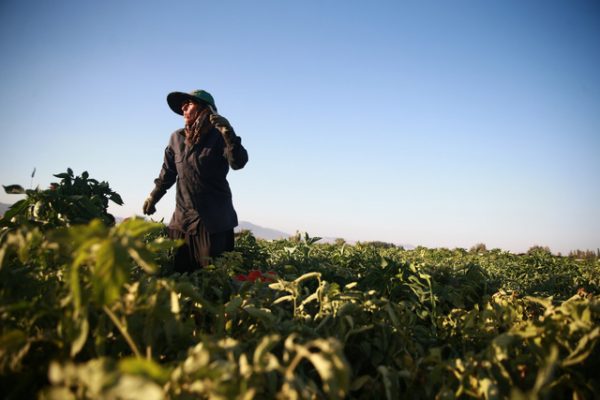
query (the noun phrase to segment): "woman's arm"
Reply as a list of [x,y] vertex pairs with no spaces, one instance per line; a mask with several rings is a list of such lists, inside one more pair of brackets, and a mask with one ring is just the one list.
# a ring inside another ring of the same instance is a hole
[[221,134],[225,142],[224,156],[225,156],[231,168],[235,170],[243,168],[248,160],[248,153],[241,143],[241,138],[236,135],[228,120],[219,114],[213,113],[210,117],[210,121]]
[[233,170],[237,170],[243,168],[248,161],[248,154],[246,150],[241,143],[241,138],[235,135],[232,129],[228,131],[223,135],[225,143],[224,155],[227,159],[230,166]]
[[174,159],[174,153],[170,145],[165,149],[163,164],[158,178],[154,180],[155,186],[154,190],[152,191],[151,195],[155,200],[157,202],[162,198],[168,189],[176,182],[177,172]]

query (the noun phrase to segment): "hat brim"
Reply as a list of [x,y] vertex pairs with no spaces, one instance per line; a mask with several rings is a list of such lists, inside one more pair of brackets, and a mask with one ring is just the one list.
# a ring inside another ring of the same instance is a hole
[[180,115],[184,115],[182,110],[181,107],[184,101],[188,100],[196,102],[199,102],[199,99],[187,93],[181,92],[173,92],[168,94],[167,98],[167,102],[172,111]]

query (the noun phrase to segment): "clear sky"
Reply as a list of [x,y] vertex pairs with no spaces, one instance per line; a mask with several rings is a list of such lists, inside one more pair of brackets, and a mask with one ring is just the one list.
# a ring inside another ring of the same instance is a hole
[[[33,167],[37,169],[32,185],[45,187],[69,166],[78,174],[86,169],[95,179],[106,180],[125,199],[124,207],[111,207],[111,212],[122,217],[140,214],[142,202],[152,189],[170,133],[182,125],[182,118],[169,110],[165,98],[169,92],[204,88],[214,95],[220,113],[229,119],[249,152],[250,160],[245,169],[230,172],[229,178],[239,219],[292,233],[299,229],[315,236],[343,237],[349,240],[377,240],[433,247],[469,247],[477,243],[518,252],[537,244],[550,247],[554,252],[600,248],[600,3],[594,0],[534,1],[193,1],[0,1],[0,183],[30,186]],[[168,220],[174,208],[174,188],[158,205],[157,216]],[[0,202],[11,203],[15,197],[1,193]]]

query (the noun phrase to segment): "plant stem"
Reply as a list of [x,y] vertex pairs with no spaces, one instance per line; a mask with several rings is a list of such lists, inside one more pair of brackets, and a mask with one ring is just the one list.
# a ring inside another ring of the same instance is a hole
[[128,333],[126,327],[121,323],[113,312],[105,305],[103,309],[119,330],[129,345],[133,352],[138,358],[142,358],[141,354],[135,343],[131,337]]

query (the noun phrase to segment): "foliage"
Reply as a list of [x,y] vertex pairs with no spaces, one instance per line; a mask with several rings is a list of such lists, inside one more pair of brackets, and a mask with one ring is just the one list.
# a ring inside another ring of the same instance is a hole
[[585,260],[589,262],[593,262],[599,260],[600,260],[600,249],[595,250],[597,251],[587,250],[576,250],[569,252],[569,257],[577,259],[581,259]]
[[479,243],[471,247],[469,251],[475,253],[485,253],[487,250],[487,248],[485,244],[483,243]]
[[6,192],[10,194],[26,194],[26,198],[17,202],[7,211],[2,220],[2,226],[19,226],[25,224],[34,224],[45,229],[84,223],[96,218],[109,226],[115,223],[114,217],[107,212],[109,201],[122,205],[122,200],[119,194],[111,190],[108,183],[89,178],[89,174],[85,171],[79,176],[75,176],[69,167],[66,172],[53,175],[61,180],[57,183],[51,183],[49,188],[41,191],[39,188],[26,190],[18,185],[3,186]]
[[[55,198],[41,191],[28,191],[26,201],[0,223],[0,383],[5,398],[80,399],[114,398],[143,399],[209,399],[476,398],[592,398],[600,396],[600,383],[595,373],[600,365],[600,300],[599,261],[556,256],[540,247],[520,256],[498,250],[405,249],[373,243],[320,244],[318,238],[300,234],[290,240],[262,241],[245,232],[237,237],[236,249],[202,270],[189,274],[170,273],[170,254],[179,243],[165,239],[163,225],[132,218],[112,227],[104,218],[87,218],[106,213],[106,201],[90,201],[94,208],[85,217],[57,212],[68,202],[86,203],[97,191],[76,195],[65,190]],[[54,213],[29,212],[41,200]],[[106,200],[119,195],[105,191],[98,195]],[[98,188],[85,174],[86,185]]]

